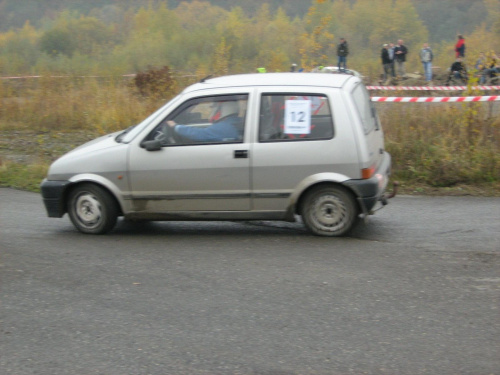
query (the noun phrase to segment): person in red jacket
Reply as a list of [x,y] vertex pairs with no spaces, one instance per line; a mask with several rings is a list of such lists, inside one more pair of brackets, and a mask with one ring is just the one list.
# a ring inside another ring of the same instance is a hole
[[465,57],[465,40],[463,36],[462,35],[458,35],[458,40],[455,46],[456,58],[462,57],[461,58]]

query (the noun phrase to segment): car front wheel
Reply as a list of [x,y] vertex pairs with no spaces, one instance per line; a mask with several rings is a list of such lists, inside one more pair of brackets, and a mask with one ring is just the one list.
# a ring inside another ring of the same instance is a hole
[[344,235],[353,227],[358,215],[358,208],[355,199],[348,191],[336,186],[323,186],[314,189],[308,193],[304,200],[301,212],[305,226],[314,234],[324,236],[340,236]]
[[115,226],[118,215],[118,207],[113,197],[105,189],[93,184],[84,184],[76,187],[70,192],[68,202],[68,214],[73,224],[80,232],[90,234],[102,234],[108,232]]

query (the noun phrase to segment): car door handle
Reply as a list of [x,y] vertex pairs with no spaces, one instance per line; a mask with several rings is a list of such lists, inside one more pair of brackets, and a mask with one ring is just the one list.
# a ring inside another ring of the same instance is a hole
[[234,153],[234,158],[248,158],[248,150],[235,150]]

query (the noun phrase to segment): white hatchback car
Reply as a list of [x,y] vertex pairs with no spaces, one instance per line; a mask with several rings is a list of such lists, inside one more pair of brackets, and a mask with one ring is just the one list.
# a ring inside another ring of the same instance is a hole
[[384,149],[384,139],[382,129],[366,88],[358,77],[348,75],[301,73],[271,73],[227,76],[205,80],[189,87],[139,124],[126,130],[99,138],[75,149],[54,162],[41,186],[42,195],[49,217],[62,217],[66,212],[76,228],[82,232],[97,234],[108,232],[114,227],[119,216],[135,220],[274,220],[293,221],[300,215],[306,227],[315,235],[338,236],[346,234],[356,222],[358,217],[370,214],[387,202],[386,190],[391,166],[391,157]]

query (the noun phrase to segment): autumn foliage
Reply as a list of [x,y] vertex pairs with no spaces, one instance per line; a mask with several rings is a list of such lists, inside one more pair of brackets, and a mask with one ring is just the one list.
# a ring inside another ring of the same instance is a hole
[[169,67],[165,66],[159,69],[152,68],[144,72],[138,72],[134,78],[135,85],[141,94],[145,96],[150,96],[167,98],[175,92],[176,86],[176,82],[172,75]]
[[[117,2],[82,13],[71,11],[53,12],[35,25],[29,22],[22,27],[0,32],[0,76],[48,72],[62,74],[130,74],[156,67],[169,66],[173,71],[185,74],[196,72],[218,75],[232,73],[252,72],[263,65],[269,71],[288,71],[292,62],[307,70],[319,65],[336,65],[336,46],[340,37],[347,38],[350,49],[347,65],[369,77],[376,77],[381,73],[380,54],[382,44],[403,39],[409,50],[408,71],[421,71],[418,52],[423,42],[430,42],[436,58],[436,66],[448,67],[452,61],[456,32],[466,34],[467,56],[471,64],[479,51],[500,50],[500,0],[442,0],[438,2],[422,2],[414,0],[316,0],[310,1],[308,10],[301,15],[290,16],[290,4],[285,8],[277,7],[278,1],[252,3],[252,7],[263,4],[252,12],[246,10],[250,5],[223,8],[206,1],[175,2],[176,8],[171,8],[166,0]],[[238,0],[233,4],[245,4]],[[440,15],[441,21],[435,18]]]

